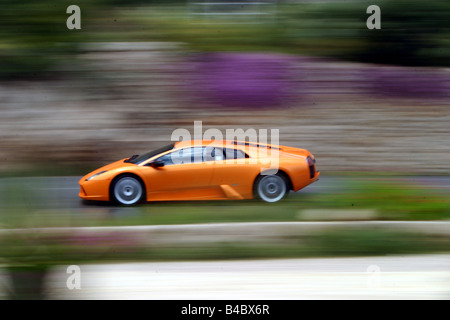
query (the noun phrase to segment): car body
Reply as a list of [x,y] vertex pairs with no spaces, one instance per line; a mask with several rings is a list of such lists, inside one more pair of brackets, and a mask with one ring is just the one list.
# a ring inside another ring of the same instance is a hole
[[284,146],[236,141],[190,140],[177,142],[143,155],[120,160],[100,168],[83,177],[80,181],[80,197],[85,200],[112,201],[125,205],[131,205],[144,201],[207,200],[248,199],[259,198],[267,202],[275,202],[282,199],[290,190],[297,191],[316,181],[321,173],[316,170],[314,157],[308,150]]

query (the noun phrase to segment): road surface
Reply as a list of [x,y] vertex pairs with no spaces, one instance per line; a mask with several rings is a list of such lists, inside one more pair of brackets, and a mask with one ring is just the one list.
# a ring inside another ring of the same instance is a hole
[[68,275],[66,266],[56,267],[47,281],[50,299],[142,299],[233,300],[249,299],[253,300],[330,299],[450,299],[450,255],[416,255],[412,256],[384,256],[378,257],[257,260],[192,262],[161,262],[81,265],[81,289],[68,290],[66,284]]
[[[42,209],[79,209],[85,207],[78,196],[79,190],[78,182],[81,177],[73,176],[65,177],[50,177],[0,178],[0,210],[13,201],[20,202],[31,202],[38,203]],[[320,180],[303,189],[296,193],[291,193],[290,197],[294,198],[303,193],[333,193],[351,188],[351,182],[362,178],[367,179],[382,180],[386,182],[393,181],[418,184],[426,188],[432,188],[445,193],[450,194],[450,177],[431,176],[409,177],[361,177],[327,176],[322,174]]]

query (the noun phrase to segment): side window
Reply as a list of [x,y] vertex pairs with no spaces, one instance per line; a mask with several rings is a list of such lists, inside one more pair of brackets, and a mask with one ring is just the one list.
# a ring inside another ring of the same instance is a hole
[[195,163],[207,161],[222,160],[223,158],[223,154],[222,149],[217,148],[213,147],[193,147],[174,151],[158,158],[155,160],[163,161],[165,165],[187,164],[191,163]]
[[235,149],[227,148],[224,149],[225,160],[234,159],[239,159],[246,158],[248,157],[243,151]]
[[187,164],[191,163],[192,153],[191,148],[187,148],[185,149],[177,150],[173,152],[167,154],[157,159],[158,160],[162,161],[167,165]]
[[[194,163],[202,162],[203,160],[203,155],[204,147],[192,147],[194,148],[184,149],[185,150],[189,150],[190,154],[190,163]],[[188,163],[189,163],[189,162],[185,162]],[[186,154],[187,157],[187,153]]]
[[211,147],[207,146],[209,147],[204,147],[203,156],[204,157],[203,160],[206,161],[218,161],[223,160],[223,152],[221,148],[213,147]]
[[172,165],[176,163],[180,157],[180,151],[182,150],[179,150],[172,152],[162,156],[154,160],[165,162],[163,163],[166,165]]
[[214,156],[216,148],[207,146],[207,147],[204,148],[203,153],[203,160],[206,161],[215,161]]
[[187,149],[183,149],[179,150],[179,154],[177,160],[173,159],[175,164],[189,164],[193,162],[192,151],[193,148],[185,148]]

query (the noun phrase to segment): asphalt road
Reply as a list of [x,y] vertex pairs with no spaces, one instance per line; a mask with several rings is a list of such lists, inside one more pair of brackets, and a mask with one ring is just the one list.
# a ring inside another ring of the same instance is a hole
[[412,256],[394,256],[343,258],[329,258],[229,261],[187,262],[168,262],[80,265],[81,289],[67,290],[67,266],[56,267],[48,280],[49,298],[66,299],[160,299],[215,300],[266,299],[270,300],[311,299],[450,299],[450,255],[416,255]]
[[[78,209],[86,206],[78,197],[79,189],[78,182],[81,177],[71,176],[65,177],[37,177],[15,178],[0,178],[0,209],[14,202],[22,203],[32,203],[43,209]],[[432,188],[445,193],[450,194],[450,177],[430,176],[425,176],[413,177],[409,176],[401,177],[349,177],[327,176],[323,174],[319,180],[296,193],[291,193],[290,197],[295,198],[297,194],[306,193],[332,193],[350,188],[352,181],[359,179],[370,179],[388,181],[393,181],[418,184],[426,188]]]

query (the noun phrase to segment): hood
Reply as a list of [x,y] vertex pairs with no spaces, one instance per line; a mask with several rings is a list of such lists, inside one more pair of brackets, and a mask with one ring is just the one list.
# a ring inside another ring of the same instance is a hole
[[136,166],[136,164],[128,163],[127,163],[123,161],[129,158],[125,158],[120,160],[104,166],[93,171],[84,176],[80,181],[83,181],[88,178],[94,175],[103,171],[110,171],[119,168],[129,167],[132,166]]

